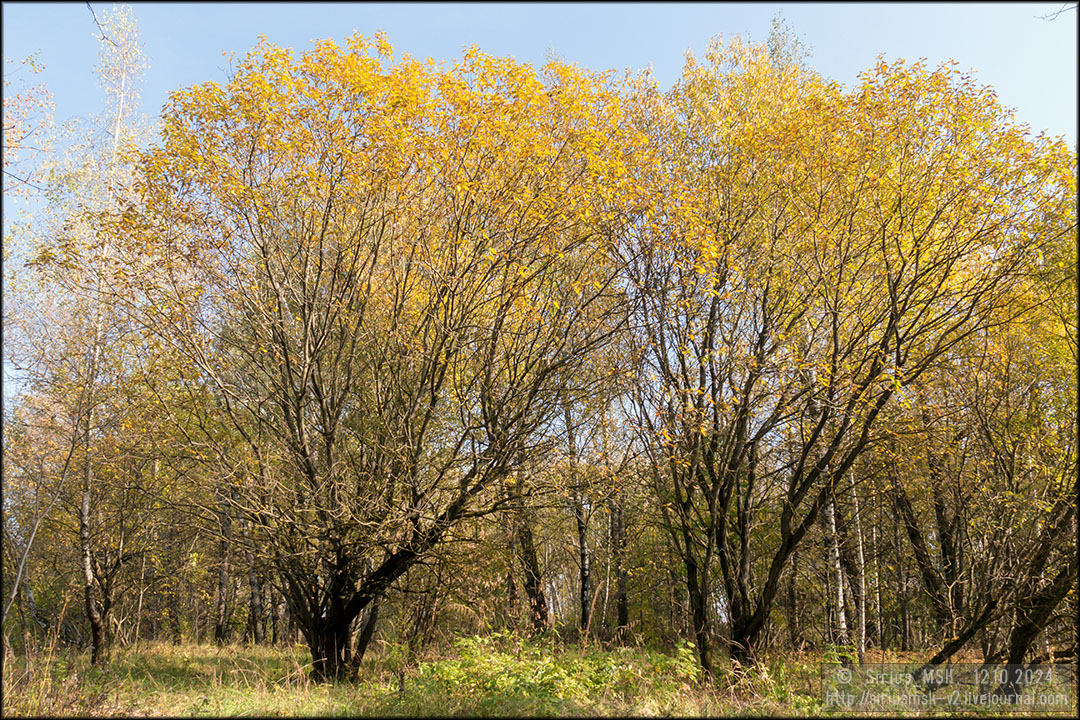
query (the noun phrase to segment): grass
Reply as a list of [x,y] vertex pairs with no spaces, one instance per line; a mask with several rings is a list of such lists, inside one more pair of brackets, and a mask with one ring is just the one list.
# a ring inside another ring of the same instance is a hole
[[449,650],[409,663],[404,647],[383,644],[370,650],[357,679],[319,685],[309,680],[307,648],[150,644],[115,650],[105,667],[90,667],[87,653],[56,651],[30,659],[15,655],[6,658],[3,676],[3,716],[450,716],[648,716],[825,715],[819,689],[819,655],[777,655],[748,673],[733,673],[731,666],[721,666],[717,684],[700,683],[692,646],[684,643],[672,654],[636,647],[567,646],[553,641],[527,641],[510,635],[459,639]]
[[502,635],[458,640],[450,651],[409,664],[402,647],[385,645],[370,650],[358,678],[350,682],[315,684],[309,680],[307,648],[149,644],[116,650],[103,668],[90,667],[87,654],[60,651],[31,659],[9,656],[3,672],[4,715],[97,716],[302,716],[306,715],[441,716],[719,715],[732,713],[733,705],[724,693],[699,684],[692,648],[683,644],[674,655],[638,648],[565,647],[554,642],[533,642]]

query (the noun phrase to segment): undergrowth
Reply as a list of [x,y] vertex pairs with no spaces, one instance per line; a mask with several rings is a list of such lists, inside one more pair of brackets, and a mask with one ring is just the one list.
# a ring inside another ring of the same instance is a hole
[[13,654],[5,658],[3,677],[3,716],[148,716],[324,716],[328,715],[417,716],[545,716],[764,715],[818,714],[817,664],[795,658],[775,659],[744,673],[722,665],[716,683],[702,683],[691,644],[683,642],[671,654],[647,648],[565,644],[553,639],[529,640],[500,633],[457,640],[449,651],[412,661],[403,646],[376,643],[355,679],[318,685],[310,680],[307,648],[152,644],[116,649],[100,668],[90,666],[88,654],[56,650],[30,658]]

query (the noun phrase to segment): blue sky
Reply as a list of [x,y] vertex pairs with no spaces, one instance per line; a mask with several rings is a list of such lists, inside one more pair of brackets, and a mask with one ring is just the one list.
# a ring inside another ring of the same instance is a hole
[[[367,35],[384,28],[397,50],[444,60],[458,56],[465,45],[477,44],[483,51],[540,64],[551,47],[566,59],[596,70],[642,68],[651,63],[658,80],[666,87],[678,77],[686,49],[701,54],[711,36],[739,34],[761,42],[767,37],[772,17],[780,10],[796,33],[812,46],[811,65],[828,77],[851,85],[859,72],[872,66],[879,52],[890,59],[926,57],[932,65],[951,57],[999,92],[999,98],[1034,128],[1077,141],[1077,11],[1071,10],[1052,22],[1037,18],[1060,9],[1061,3],[866,3],[733,3],[637,4],[307,3],[132,3],[150,66],[143,88],[143,113],[154,118],[171,90],[208,80],[224,80],[228,63],[221,51],[245,53],[263,32],[273,43],[299,51],[310,48],[312,39],[347,37],[355,30]],[[36,51],[46,70],[37,77],[53,91],[57,120],[96,113],[102,98],[92,72],[97,56],[96,29],[85,3],[3,3],[3,55],[18,60]],[[112,5],[92,3],[100,18]]]

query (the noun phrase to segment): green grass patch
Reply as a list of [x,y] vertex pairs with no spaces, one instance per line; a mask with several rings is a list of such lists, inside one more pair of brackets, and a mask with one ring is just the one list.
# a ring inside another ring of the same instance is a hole
[[541,716],[592,715],[668,715],[700,710],[698,676],[693,654],[688,646],[681,646],[674,657],[638,648],[601,649],[593,647],[564,648],[554,643],[536,643],[497,634],[491,637],[466,638],[455,642],[453,656],[420,663],[404,680],[400,697],[391,699],[379,710],[391,714],[422,715],[439,714],[481,716],[496,715]]

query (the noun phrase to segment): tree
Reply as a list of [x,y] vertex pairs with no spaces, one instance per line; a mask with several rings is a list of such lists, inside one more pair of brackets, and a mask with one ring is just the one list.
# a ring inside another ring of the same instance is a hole
[[96,124],[71,130],[75,139],[67,155],[50,163],[43,183],[48,203],[45,221],[30,230],[39,235],[25,260],[27,273],[35,278],[35,288],[42,296],[18,304],[24,314],[13,323],[35,358],[28,385],[52,408],[50,423],[66,457],[58,466],[57,498],[68,475],[78,468],[81,489],[73,507],[77,522],[85,607],[91,630],[92,662],[99,662],[108,643],[109,614],[113,601],[113,584],[119,568],[131,556],[124,553],[124,523],[112,523],[120,537],[105,539],[104,516],[133,513],[136,509],[118,496],[105,509],[92,501],[108,491],[101,486],[117,459],[104,454],[123,423],[126,410],[124,395],[129,388],[124,367],[133,346],[126,343],[129,329],[107,297],[111,275],[115,273],[112,237],[98,232],[91,218],[98,212],[116,212],[133,180],[121,157],[128,146],[138,140],[140,129],[133,116],[142,64],[134,21],[129,10],[116,12],[105,21],[114,40],[103,46],[97,71],[107,96],[106,109]]
[[[19,167],[49,149],[48,131],[52,128],[52,102],[50,93],[44,85],[25,88],[25,77],[12,77],[25,71],[40,73],[41,66],[33,55],[20,62],[17,68],[11,59],[4,58],[3,139],[3,194],[15,200],[39,188],[38,168]],[[21,547],[14,562],[7,599],[3,605],[3,618],[6,619],[23,581],[26,562],[43,521],[58,500],[70,468],[70,461],[58,472],[57,483],[48,491],[49,479],[35,474],[35,496],[37,500],[27,527],[20,530]],[[16,306],[21,302],[21,281],[13,274],[6,274],[4,285],[4,327],[11,327],[17,320]],[[5,225],[3,249],[5,263],[13,263],[17,255],[15,235]],[[5,544],[9,552],[14,552],[15,535],[4,524]],[[9,338],[5,336],[5,357],[11,357],[19,351],[13,349]],[[13,84],[20,88],[17,92],[10,92]],[[13,421],[15,417],[8,415],[4,420]],[[5,430],[5,448],[9,436]]]
[[548,88],[525,66],[470,51],[450,69],[405,58],[394,63],[385,37],[369,42],[356,35],[345,52],[326,41],[299,58],[264,43],[248,56],[225,88],[209,83],[176,93],[166,111],[163,142],[143,156],[143,210],[122,219],[132,266],[147,269],[132,280],[142,301],[131,305],[144,324],[188,359],[187,381],[218,398],[228,433],[207,416],[206,441],[219,458],[238,457],[224,436],[243,438],[246,460],[234,462],[235,509],[251,523],[253,542],[269,550],[291,613],[302,628],[319,678],[338,676],[349,664],[352,620],[461,521],[499,506],[493,489],[536,449],[536,440],[560,410],[554,398],[585,358],[605,345],[620,326],[620,313],[607,262],[600,213],[618,191],[631,132],[621,123],[615,93],[602,79],[563,65],[549,66],[560,82]]
[[987,91],[952,69],[880,63],[847,93],[796,67],[775,68],[765,50],[736,42],[725,48],[714,42],[704,68],[689,60],[681,83],[665,98],[653,95],[647,105],[654,146],[667,149],[662,186],[673,200],[649,223],[641,224],[625,250],[644,365],[637,406],[673,541],[686,567],[701,664],[711,673],[709,580],[714,561],[720,572],[730,627],[729,645],[736,659],[751,662],[790,558],[856,461],[875,441],[881,412],[960,341],[1008,321],[1005,309],[1021,270],[1048,241],[1043,218],[1068,203],[1061,167],[1063,148],[1041,138],[1031,142]]

